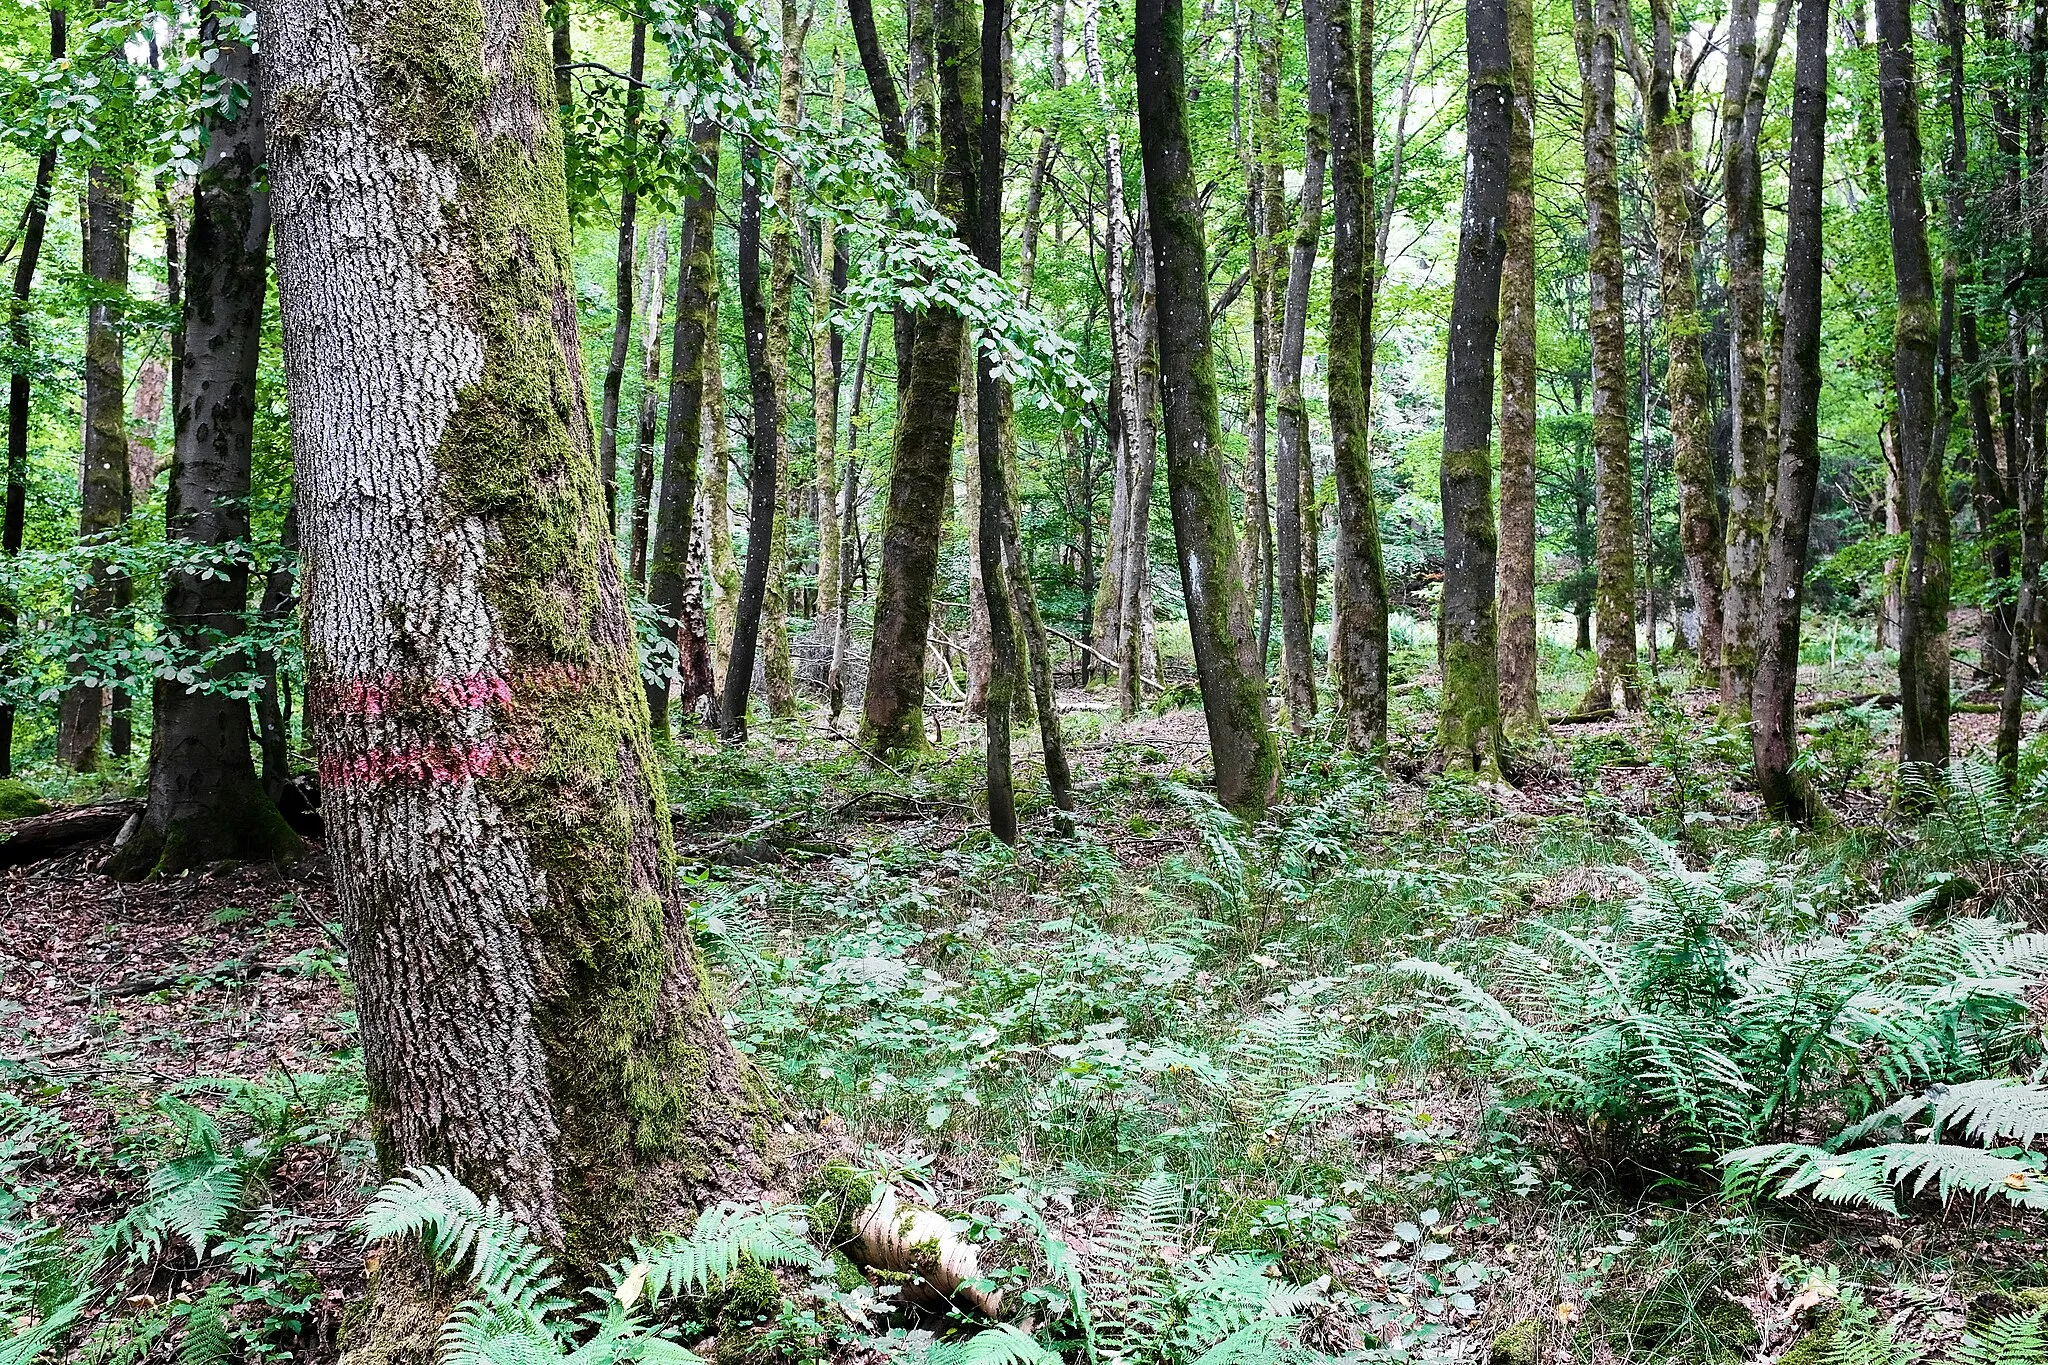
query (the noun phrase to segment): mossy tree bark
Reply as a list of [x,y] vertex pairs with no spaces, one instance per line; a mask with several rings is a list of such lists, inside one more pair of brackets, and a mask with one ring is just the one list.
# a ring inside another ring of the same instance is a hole
[[1281,609],[1283,697],[1292,731],[1303,734],[1317,709],[1313,652],[1314,607],[1305,565],[1313,558],[1313,534],[1304,494],[1312,487],[1309,427],[1302,380],[1310,291],[1323,220],[1323,195],[1330,140],[1328,56],[1324,43],[1307,43],[1308,79],[1304,169],[1295,231],[1291,244],[1282,311],[1275,383],[1278,436],[1275,467],[1278,588]]
[[772,309],[764,288],[762,252],[763,165],[759,146],[746,140],[741,149],[741,206],[738,224],[738,280],[750,401],[747,552],[734,611],[734,621],[719,710],[719,731],[729,744],[746,737],[748,705],[766,605],[774,550],[774,523],[780,511],[781,404],[770,340]]
[[[1318,8],[1328,50],[1333,226],[1330,310],[1327,333],[1329,405],[1338,518],[1337,554],[1333,566],[1334,625],[1331,643],[1333,685],[1347,746],[1362,752],[1385,744],[1387,719],[1387,603],[1370,454],[1370,398],[1374,277],[1373,103],[1370,92],[1373,4],[1362,0],[1356,45],[1353,40],[1351,0],[1306,0],[1305,23]],[[1492,618],[1493,566],[1490,553],[1484,565],[1485,616]],[[1489,404],[1492,335],[1488,333]],[[1492,288],[1498,296],[1498,264]]]
[[621,138],[622,174],[615,258],[614,314],[611,348],[601,385],[599,467],[609,521],[616,528],[618,504],[618,425],[623,381],[628,359],[634,307],[634,270],[636,256],[638,189],[636,165],[646,47],[646,23],[638,20],[632,26],[629,63],[629,81],[625,95]]
[[1514,65],[1507,0],[1466,0],[1466,40],[1468,69],[1466,174],[1445,372],[1444,431],[1440,485],[1445,531],[1442,609],[1443,673],[1440,736],[1447,772],[1496,780],[1499,774],[1500,695],[1495,611],[1496,535],[1492,503],[1492,435],[1495,350],[1497,346],[1515,105]]
[[[93,290],[87,313],[83,397],[84,429],[80,468],[80,539],[109,535],[124,522],[131,499],[129,458],[125,411],[124,348],[120,324],[128,281],[128,254],[131,208],[124,172],[96,163],[88,167],[82,214],[83,268]],[[74,683],[61,695],[56,750],[61,764],[78,771],[93,771],[100,762],[104,713],[104,686],[75,662],[70,668]],[[74,594],[74,612],[106,630],[117,602],[118,588],[104,561],[93,563],[89,582]]]
[[[742,574],[734,556],[730,502],[730,457],[722,365],[714,363],[703,366],[704,468],[701,475],[702,528],[711,597],[707,633],[713,680],[711,695],[722,696],[723,682],[729,672],[731,646],[734,638]],[[718,337],[719,295],[712,295],[710,334]]]
[[[788,541],[797,506],[790,442],[790,361],[797,244],[793,211],[794,167],[787,157],[777,157],[771,183],[775,210],[770,235],[767,356],[776,404],[775,517],[772,525],[767,586],[761,621],[762,670],[766,703],[771,717],[786,719],[796,714],[795,681],[788,626],[791,609]],[[802,118],[804,89],[803,49],[816,4],[800,11],[793,0],[782,0],[781,33],[784,58],[780,65],[780,96],[778,118],[785,136],[795,138]]]
[[1533,0],[1508,0],[1507,20],[1512,92],[1500,299],[1500,450],[1496,625],[1502,734],[1525,743],[1542,733],[1543,724],[1537,689],[1536,568],[1536,478],[1535,249],[1533,171],[1534,125]]
[[1946,487],[1947,404],[1937,413],[1936,374],[1939,327],[1922,189],[1921,144],[1910,0],[1877,0],[1875,8],[1887,210],[1897,299],[1893,343],[1897,444],[1909,516],[1909,545],[1900,636],[1901,762],[1941,766],[1949,760],[1950,664],[1948,638],[1950,532]]
[[[193,545],[227,547],[248,540],[252,442],[270,223],[268,193],[262,186],[262,106],[259,94],[233,118],[210,114],[206,155],[195,184],[181,327],[185,358],[176,399],[175,441],[165,516],[167,538]],[[251,759],[249,705],[225,691],[193,689],[174,677],[155,680],[148,798],[140,822],[109,865],[123,879],[172,874],[226,858],[279,859],[297,857],[301,845],[260,783]],[[242,632],[250,587],[247,566],[231,558],[213,573],[171,573],[165,578],[164,635],[171,650],[197,655]],[[218,15],[210,10],[202,21],[202,43],[219,46],[213,71],[225,82],[255,90],[257,58],[246,43],[222,37]],[[225,658],[211,669],[207,684],[218,687],[239,669]]]
[[[561,135],[539,0],[276,0],[260,10],[278,277],[304,546],[309,728],[320,759],[334,877],[357,996],[374,1131],[383,1168],[436,1162],[504,1203],[581,1277],[620,1254],[629,1237],[676,1226],[693,1206],[761,1191],[764,1105],[717,1020],[681,899],[617,558],[610,545],[578,357]],[[429,1361],[438,1325],[424,1271],[396,1257],[379,1273],[362,1327],[364,1359]]]
[[1275,17],[1264,21],[1265,32],[1258,45],[1259,99],[1254,144],[1259,175],[1257,224],[1259,255],[1255,289],[1255,451],[1257,462],[1257,494],[1262,566],[1259,607],[1259,647],[1262,664],[1269,660],[1277,589],[1274,472],[1269,458],[1277,436],[1272,412],[1278,369],[1284,288],[1282,263],[1286,254],[1285,170],[1282,164],[1279,95],[1283,27]]
[[[677,300],[671,340],[670,372],[660,491],[649,577],[649,600],[667,620],[680,622],[689,589],[708,370],[719,363],[714,314],[718,280],[714,240],[720,135],[718,124],[706,121],[693,126],[692,141],[698,178],[688,191],[679,222]],[[711,693],[714,683],[703,640],[687,638],[678,627],[664,625],[663,630],[678,647],[682,705]],[[670,734],[668,687],[650,687],[647,694],[653,733],[658,737]],[[707,479],[724,482],[723,464],[713,462]]]
[[1820,358],[1828,23],[1828,0],[1800,0],[1792,116],[1784,287],[1778,470],[1774,496],[1773,523],[1764,592],[1765,615],[1753,704],[1753,754],[1759,787],[1769,807],[1790,818],[1809,821],[1819,812],[1815,796],[1792,769],[1797,748],[1796,700],[1801,623],[1811,521],[1819,474],[1818,412],[1822,378]]
[[[40,152],[25,211],[9,299],[8,341],[13,363],[10,368],[4,498],[0,498],[0,552],[11,558],[22,550],[25,531],[26,490],[31,404],[31,339],[29,303],[46,231],[58,146],[53,140]],[[15,707],[10,703],[0,703],[0,777],[11,776]],[[49,53],[53,63],[65,54],[68,11],[54,5],[49,12]],[[10,639],[18,629],[18,610],[11,594],[0,594],[0,640]]]
[[1588,318],[1593,378],[1592,430],[1595,459],[1597,553],[1596,673],[1581,709],[1624,712],[1639,705],[1635,629],[1634,517],[1628,404],[1629,372],[1624,329],[1624,283],[1616,151],[1617,0],[1574,0],[1575,31],[1582,76],[1584,186],[1588,216]]
[[1181,0],[1137,0],[1135,43],[1140,135],[1158,279],[1159,346],[1169,494],[1180,568],[1219,795],[1224,805],[1249,818],[1261,817],[1276,792],[1279,762],[1266,711],[1264,674],[1256,655],[1243,562],[1225,479],[1210,330],[1205,239],[1199,193],[1188,140]]
[[661,323],[666,304],[665,291],[669,237],[669,224],[660,221],[649,236],[638,287],[640,315],[640,389],[637,406],[629,535],[629,574],[643,590],[648,584],[651,530],[650,523],[656,471],[656,442],[661,410]]
[[[838,437],[840,354],[832,318],[836,303],[835,276],[845,267],[833,229],[827,224],[819,230],[811,271],[811,366],[813,395],[813,449],[817,520],[816,604],[814,633],[833,629],[838,616],[840,539]],[[833,81],[830,125],[836,128],[842,124],[845,86],[844,70],[836,44],[832,54]]]

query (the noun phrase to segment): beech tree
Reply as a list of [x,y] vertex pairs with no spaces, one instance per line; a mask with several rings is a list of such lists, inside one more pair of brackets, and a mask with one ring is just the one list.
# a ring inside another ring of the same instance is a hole
[[[761,1188],[754,1099],[712,1007],[673,876],[667,820],[599,477],[575,340],[561,134],[539,0],[392,8],[362,0],[279,0],[262,8],[260,30],[286,364],[303,535],[310,733],[321,764],[336,895],[348,942],[377,1142],[386,1169],[435,1162],[504,1205],[580,1274],[619,1254],[630,1236],[676,1225],[683,1209]],[[432,1288],[417,1256],[383,1261],[361,1326],[371,1358],[426,1359],[439,1324]]]
[[1543,728],[1537,689],[1536,553],[1537,537],[1536,433],[1537,425],[1535,204],[1534,199],[1534,67],[1533,0],[1508,0],[1507,18],[1512,96],[1510,115],[1499,312],[1500,346],[1500,437],[1497,628],[1501,725],[1504,735],[1520,743],[1534,739]]

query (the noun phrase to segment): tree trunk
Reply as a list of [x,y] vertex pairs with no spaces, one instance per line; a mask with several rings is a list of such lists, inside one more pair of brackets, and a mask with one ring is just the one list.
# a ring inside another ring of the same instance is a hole
[[1323,220],[1323,186],[1330,145],[1328,56],[1323,43],[1307,43],[1308,76],[1305,161],[1297,222],[1289,258],[1275,380],[1278,438],[1275,469],[1278,584],[1281,609],[1283,694],[1291,729],[1301,735],[1317,711],[1313,647],[1314,608],[1303,566],[1314,554],[1306,493],[1312,488],[1309,426],[1302,379],[1310,291]]
[[1897,301],[1893,353],[1897,406],[1897,445],[1910,521],[1909,549],[1900,633],[1901,762],[1945,766],[1949,757],[1949,518],[1945,480],[1946,408],[1938,414],[1935,389],[1938,322],[1921,180],[1921,147],[1910,0],[1877,0],[1876,12],[1887,209]]
[[1241,555],[1225,480],[1210,332],[1206,253],[1201,203],[1188,140],[1181,0],[1137,0],[1135,45],[1141,142],[1158,280],[1159,341],[1169,496],[1190,628],[1220,800],[1243,817],[1259,818],[1276,793],[1279,763],[1267,715],[1263,669],[1258,666]]
[[1597,540],[1596,675],[1581,709],[1627,711],[1639,705],[1635,627],[1634,522],[1628,403],[1629,372],[1624,331],[1624,280],[1616,154],[1616,84],[1618,0],[1574,0],[1582,80],[1585,186],[1588,214],[1588,316],[1593,374],[1592,429],[1595,455]]
[[[1333,594],[1337,607],[1331,641],[1333,685],[1348,747],[1360,753],[1385,744],[1387,715],[1387,605],[1370,455],[1370,389],[1373,347],[1373,102],[1370,95],[1373,0],[1362,0],[1358,45],[1353,44],[1350,0],[1304,0],[1304,22],[1318,9],[1327,36],[1334,229],[1327,342],[1328,389],[1339,528]],[[1488,713],[1496,711],[1491,621],[1493,577],[1490,495],[1483,595],[1486,600]],[[1492,327],[1488,327],[1488,401],[1490,405]],[[1497,306],[1498,261],[1492,277]]]
[[[726,422],[722,365],[713,357],[703,368],[704,426],[708,434],[704,444],[704,467],[700,475],[709,581],[712,591],[708,637],[713,681],[708,695],[722,698],[724,682],[729,675],[732,646],[736,633],[742,574],[734,556],[729,498],[730,484],[729,429]],[[716,338],[719,295],[713,294],[710,333]]]
[[[282,674],[276,651],[266,651],[259,661],[263,685],[255,704],[261,760],[260,781],[265,796],[274,804],[281,801],[290,778],[289,738],[291,706],[287,678]],[[298,564],[300,545],[296,501],[287,506],[280,537],[280,561],[266,574],[259,609],[259,619],[270,629],[279,629],[296,620],[299,611]]]
[[835,726],[843,711],[845,671],[851,649],[851,605],[856,554],[859,541],[857,518],[863,437],[865,429],[863,406],[869,351],[875,318],[871,312],[864,321],[859,350],[856,358],[848,422],[846,469],[841,491],[839,559],[834,568],[838,608],[833,624],[832,653],[827,682],[830,717]]
[[1159,408],[1159,322],[1156,266],[1148,211],[1141,216],[1133,236],[1133,269],[1138,281],[1131,344],[1137,355],[1134,416],[1129,444],[1127,505],[1122,546],[1116,558],[1120,568],[1118,678],[1123,715],[1135,715],[1142,705],[1141,677],[1157,678],[1158,664],[1152,612],[1150,544],[1150,514],[1156,482],[1157,452],[1155,416]]
[[[10,371],[4,504],[0,504],[0,551],[10,559],[22,550],[24,538],[32,363],[29,303],[46,229],[58,148],[54,140],[41,151],[26,208],[9,301],[8,340],[13,362]],[[0,702],[0,777],[11,776],[15,706]],[[53,63],[65,53],[67,10],[53,7],[49,14],[49,51]],[[0,640],[10,645],[18,629],[18,609],[11,593],[0,593]]]
[[[788,624],[792,606],[788,570],[788,530],[795,516],[789,437],[791,423],[789,366],[796,254],[793,163],[786,157],[777,157],[772,182],[775,210],[770,240],[767,358],[776,406],[775,519],[770,531],[770,557],[761,625],[762,672],[769,715],[786,720],[797,713]],[[793,0],[783,0],[781,11],[782,58],[778,120],[787,137],[796,137],[803,110],[803,49],[816,4],[800,14]]]
[[1443,685],[1440,734],[1447,772],[1498,780],[1499,690],[1494,592],[1497,545],[1491,498],[1494,354],[1497,343],[1515,104],[1514,65],[1507,0],[1466,0],[1466,40],[1468,64],[1466,174],[1446,365],[1441,493],[1445,532],[1442,610]]
[[982,500],[982,472],[979,457],[979,424],[980,402],[977,349],[971,339],[963,346],[960,413],[957,424],[961,439],[962,472],[959,504],[965,531],[968,615],[965,648],[966,685],[963,712],[969,719],[985,719],[989,693],[997,671],[988,591],[989,581],[982,563],[982,532],[979,511]]
[[[184,353],[171,475],[165,511],[167,539],[179,544],[227,549],[248,540],[251,456],[270,222],[268,195],[263,184],[262,102],[258,95],[233,119],[210,113],[206,154],[195,185],[183,311]],[[251,760],[248,703],[225,690],[239,662],[224,658],[206,670],[206,690],[164,675],[155,679],[148,799],[139,824],[108,867],[123,880],[174,874],[226,858],[281,859],[297,857],[301,845],[263,788]],[[247,565],[232,554],[215,570],[166,574],[162,644],[181,670],[244,629],[249,587]],[[219,46],[213,70],[223,80],[256,89],[257,58],[246,42],[222,39],[218,15],[209,11],[201,22],[202,46]]]
[[[718,1022],[673,874],[660,772],[651,744],[618,560],[610,545],[579,362],[559,132],[539,0],[485,0],[480,9],[398,10],[360,0],[278,0],[259,11],[286,360],[304,541],[308,700],[382,1168],[434,1162],[503,1204],[581,1277],[713,1200],[757,1197],[766,1182],[759,1133],[767,1113]],[[395,1256],[379,1271],[361,1327],[364,1360],[430,1360],[440,1324],[423,1266]]]
[[646,40],[646,23],[635,22],[632,29],[629,72],[630,79],[625,96],[621,154],[625,170],[622,176],[615,260],[614,322],[611,348],[602,384],[599,466],[609,524],[616,526],[618,483],[617,432],[623,378],[628,358],[633,312],[634,268],[636,255],[637,173],[636,163]]
[[[95,163],[88,169],[83,228],[84,271],[96,291],[88,308],[85,352],[84,413],[79,534],[82,541],[109,537],[122,525],[130,502],[128,449],[125,416],[124,347],[120,325],[128,279],[128,242],[131,212],[124,173]],[[63,766],[86,773],[97,768],[100,758],[105,683],[89,672],[90,664],[75,661],[70,667],[73,683],[61,696],[56,752]],[[88,584],[75,591],[73,611],[93,622],[96,635],[108,632],[120,589],[104,561],[94,561]]]
[[773,548],[773,527],[778,511],[781,406],[770,349],[771,306],[763,292],[761,238],[764,169],[758,145],[749,140],[742,143],[741,168],[742,200],[738,226],[738,279],[750,397],[748,550],[737,600],[719,714],[719,731],[729,744],[745,740],[748,704],[768,590]]
[[1818,415],[1822,379],[1820,360],[1828,20],[1828,0],[1801,0],[1792,116],[1784,287],[1779,441],[1780,451],[1764,597],[1765,613],[1753,706],[1753,752],[1759,787],[1770,808],[1793,819],[1809,820],[1817,814],[1816,797],[1792,769],[1797,746],[1796,700],[1801,622],[1811,520],[1819,474]]
[[1259,586],[1259,650],[1263,667],[1270,659],[1277,584],[1273,470],[1269,456],[1276,441],[1272,410],[1279,355],[1285,246],[1285,173],[1281,162],[1279,92],[1283,27],[1273,19],[1259,51],[1259,102],[1255,149],[1259,170],[1258,226],[1259,266],[1255,298],[1255,350],[1257,490],[1262,569]]
[[[720,365],[715,309],[718,281],[714,237],[720,133],[717,123],[706,121],[692,127],[692,142],[699,176],[685,198],[679,225],[676,317],[673,325],[661,485],[649,579],[649,601],[669,621],[679,621],[688,586],[708,382]],[[684,703],[710,693],[714,683],[708,667],[698,673],[689,641],[676,626],[664,623],[662,630],[677,647]],[[647,688],[652,732],[659,738],[670,734],[668,685]],[[721,459],[712,460],[704,483],[722,488],[726,475]],[[721,652],[729,647],[730,632],[719,634]],[[718,521],[722,524],[724,503],[721,490]],[[714,573],[720,564],[714,548]],[[728,540],[724,561],[731,561]]]
[[630,536],[630,575],[644,589],[649,582],[650,515],[655,483],[656,439],[660,415],[661,324],[664,307],[669,233],[666,221],[657,225],[647,246],[639,290],[641,313],[641,378],[636,427]]
[[1534,188],[1534,53],[1533,0],[1508,0],[1507,21],[1512,85],[1500,301],[1500,470],[1496,621],[1502,731],[1511,740],[1527,744],[1541,734],[1543,726],[1537,688],[1538,657],[1535,600],[1536,568],[1536,362]]
[[[815,262],[811,275],[812,319],[811,352],[814,400],[814,458],[817,508],[816,631],[832,630],[838,617],[840,540],[838,440],[839,358],[832,318],[837,303],[833,281],[840,262],[834,229],[829,223],[820,226]],[[831,127],[841,127],[845,86],[844,70],[836,46],[832,58],[833,73]]]

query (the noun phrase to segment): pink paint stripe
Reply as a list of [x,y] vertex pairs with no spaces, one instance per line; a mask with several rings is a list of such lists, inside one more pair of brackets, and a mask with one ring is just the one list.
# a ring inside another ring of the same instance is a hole
[[532,767],[532,759],[518,746],[485,741],[468,746],[424,745],[404,748],[374,749],[351,756],[330,755],[322,758],[318,767],[323,789],[384,785],[436,785],[478,779],[511,771],[522,771]]
[[[347,714],[375,717],[391,710],[421,708],[439,711],[465,711],[512,703],[513,697],[510,681],[497,672],[484,671],[470,674],[426,679],[394,673],[377,676],[324,682],[315,688],[319,707],[330,714]],[[585,671],[571,664],[557,663],[522,672],[521,683],[530,688],[559,688],[575,685],[583,679]]]

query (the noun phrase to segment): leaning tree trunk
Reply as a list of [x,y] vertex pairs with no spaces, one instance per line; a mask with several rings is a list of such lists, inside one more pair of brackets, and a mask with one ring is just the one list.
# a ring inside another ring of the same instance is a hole
[[1500,300],[1500,448],[1496,626],[1502,732],[1511,740],[1526,743],[1540,735],[1543,725],[1537,686],[1538,647],[1535,602],[1536,566],[1536,324],[1533,162],[1534,138],[1534,73],[1533,0],[1508,0],[1507,22],[1512,87]]
[[[0,551],[10,559],[21,551],[24,542],[31,389],[31,339],[29,304],[47,224],[58,147],[53,140],[41,152],[26,207],[9,301],[8,341],[13,362],[10,371],[4,505],[0,505]],[[0,776],[11,776],[15,706],[10,702],[0,703]],[[18,609],[11,592],[0,593],[0,643],[10,644],[18,628]],[[66,10],[54,7],[50,11],[50,56],[53,62],[65,55]]]
[[1494,353],[1497,344],[1515,105],[1514,63],[1507,0],[1466,0],[1468,62],[1466,172],[1446,365],[1441,493],[1445,532],[1442,610],[1443,679],[1440,734],[1447,772],[1497,780],[1500,723],[1494,590],[1497,546],[1491,498]]
[[1313,670],[1314,609],[1303,567],[1313,553],[1313,530],[1307,523],[1304,492],[1312,483],[1307,470],[1312,456],[1302,379],[1310,290],[1323,219],[1323,188],[1330,141],[1329,82],[1325,44],[1307,42],[1308,75],[1305,162],[1296,229],[1291,246],[1282,314],[1275,383],[1278,436],[1275,465],[1278,586],[1281,607],[1283,696],[1292,730],[1303,734],[1317,707]]
[[655,444],[660,415],[661,320],[664,309],[669,231],[667,223],[658,223],[648,242],[639,289],[641,315],[640,386],[637,408],[629,537],[629,573],[634,582],[644,589],[647,585],[650,547],[650,519],[655,480]]
[[1764,597],[1765,616],[1753,704],[1753,753],[1759,788],[1770,808],[1790,818],[1809,821],[1817,812],[1816,798],[1792,769],[1797,746],[1796,701],[1802,611],[1812,513],[1819,475],[1818,415],[1821,384],[1820,355],[1828,21],[1828,0],[1800,0],[1797,62],[1793,97],[1784,286],[1778,469]]
[[1582,80],[1585,187],[1588,217],[1588,317],[1593,375],[1592,430],[1596,465],[1597,583],[1595,679],[1580,709],[1626,711],[1638,705],[1635,623],[1634,526],[1628,402],[1629,375],[1624,326],[1624,281],[1616,153],[1617,0],[1574,0]]
[[775,519],[779,514],[781,431],[781,405],[770,348],[771,307],[763,289],[761,241],[764,168],[759,145],[749,140],[741,145],[741,207],[738,224],[738,278],[750,403],[749,517],[747,547],[719,709],[719,730],[727,743],[745,740],[749,698],[769,589]]
[[1946,417],[1936,415],[1937,308],[1926,232],[1911,0],[1877,0],[1876,12],[1887,209],[1897,299],[1893,353],[1899,455],[1909,517],[1909,550],[1900,634],[1901,762],[1943,766],[1949,760],[1949,522],[1945,473]]
[[[161,643],[183,673],[196,668],[205,680],[195,688],[178,676],[159,676],[154,683],[149,792],[139,822],[108,868],[123,879],[170,875],[227,858],[280,859],[298,856],[300,843],[259,781],[251,759],[248,704],[228,690],[233,675],[258,661],[223,658],[210,667],[198,666],[207,651],[244,632],[249,586],[248,564],[232,550],[249,540],[251,457],[270,223],[268,193],[261,185],[264,151],[260,94],[234,118],[210,115],[205,160],[196,179],[183,308],[184,353],[165,524],[172,545],[230,552],[219,564],[166,575]],[[221,79],[255,89],[258,61],[245,41],[221,41],[219,17],[210,11],[202,23],[202,43],[220,47],[214,70]]]
[[1181,0],[1137,0],[1136,57],[1140,134],[1158,285],[1159,341],[1169,496],[1188,617],[1220,800],[1246,817],[1261,816],[1276,792],[1279,762],[1267,715],[1263,669],[1259,665],[1241,554],[1225,478],[1213,360],[1202,209],[1188,138]]
[[[397,10],[365,0],[276,0],[259,11],[280,292],[303,543],[308,703],[382,1167],[437,1163],[503,1204],[579,1277],[626,1252],[630,1238],[678,1226],[689,1208],[761,1192],[763,1108],[716,1016],[674,877],[660,769],[651,744],[618,560],[610,544],[578,356],[560,136],[539,0],[485,0],[479,9]],[[363,1359],[429,1361],[440,1323],[424,1264],[394,1255],[379,1269],[361,1325]]]
[[[1387,722],[1387,604],[1370,455],[1370,387],[1373,344],[1373,104],[1370,93],[1372,0],[1363,0],[1357,47],[1353,42],[1350,0],[1304,0],[1304,23],[1323,29],[1327,46],[1334,222],[1327,349],[1328,395],[1337,501],[1338,537],[1333,586],[1332,679],[1347,746],[1360,753],[1385,744]],[[1493,569],[1490,551],[1483,567],[1490,656]],[[1494,674],[1490,657],[1486,672],[1491,692]],[[1361,81],[1361,55],[1369,78]]]
[[615,528],[617,519],[618,487],[617,432],[623,380],[628,358],[633,312],[634,275],[639,168],[636,164],[647,28],[644,21],[633,24],[621,143],[622,173],[615,258],[614,319],[611,348],[604,374],[601,395],[599,466],[608,519]]
[[[125,416],[123,346],[120,322],[127,285],[130,206],[122,173],[96,163],[88,169],[84,208],[83,265],[95,291],[87,315],[79,528],[81,540],[108,537],[121,526],[130,502],[130,471]],[[100,760],[104,686],[83,660],[71,663],[72,685],[63,693],[59,709],[57,752],[61,764],[78,771],[92,771]],[[88,582],[74,593],[73,613],[89,619],[98,633],[107,631],[117,602],[118,586],[104,559],[93,562]]]
[[[679,662],[688,662],[687,643],[677,627],[690,583],[691,544],[699,480],[707,372],[720,364],[714,309],[718,279],[714,240],[720,131],[715,121],[695,124],[691,137],[697,174],[687,194],[679,223],[677,301],[672,337],[662,473],[649,578],[649,601],[663,616],[661,631],[678,649]],[[659,738],[670,734],[668,684],[647,687],[652,732]],[[688,670],[682,668],[685,700],[710,693],[710,677],[693,680]],[[708,475],[723,484],[725,470],[714,464]]]

